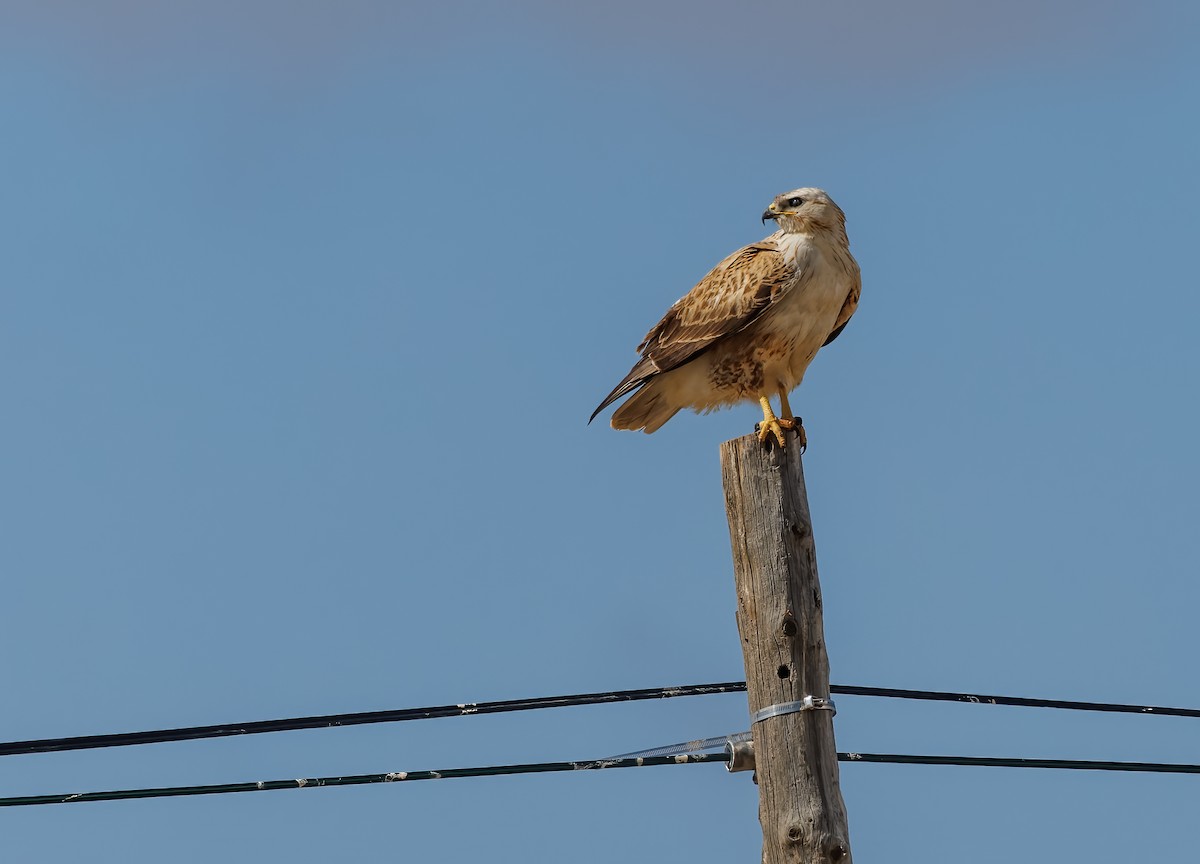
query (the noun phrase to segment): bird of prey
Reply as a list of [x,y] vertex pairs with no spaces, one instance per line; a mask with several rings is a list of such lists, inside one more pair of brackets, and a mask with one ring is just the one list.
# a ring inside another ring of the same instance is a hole
[[[592,414],[592,419],[610,404],[632,392],[637,392],[614,412],[611,421],[612,428],[655,432],[682,408],[705,412],[744,401],[758,401],[764,419],[757,427],[759,440],[767,444],[772,436],[783,449],[786,429],[796,429],[801,448],[805,446],[804,430],[789,406],[788,393],[798,386],[818,350],[838,337],[857,308],[861,286],[860,268],[849,250],[844,213],[822,189],[800,188],[777,196],[762,214],[762,221],[775,220],[779,229],[762,240],[738,250],[724,259],[669,310],[638,346],[639,360]],[[768,397],[779,395],[781,412],[775,415]]]

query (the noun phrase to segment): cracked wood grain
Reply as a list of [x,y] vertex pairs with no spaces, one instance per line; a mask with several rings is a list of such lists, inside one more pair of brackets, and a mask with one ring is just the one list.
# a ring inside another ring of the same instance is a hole
[[[821,596],[811,521],[798,443],[790,432],[788,449],[765,448],[753,434],[721,444],[721,464],[735,575],[738,627],[744,655],[750,714],[771,705],[802,700],[807,695],[829,699],[829,667],[824,638]],[[812,710],[768,718],[753,726],[764,864],[848,864],[852,861],[845,806],[841,795],[832,711]]]

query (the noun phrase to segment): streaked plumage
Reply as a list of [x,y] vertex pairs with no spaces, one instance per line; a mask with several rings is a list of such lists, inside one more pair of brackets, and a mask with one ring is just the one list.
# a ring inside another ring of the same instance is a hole
[[[638,391],[612,414],[612,428],[655,432],[683,407],[705,412],[742,401],[759,401],[765,410],[760,438],[772,433],[783,446],[783,428],[793,428],[786,394],[798,386],[817,351],[840,335],[858,305],[861,283],[859,267],[849,250],[844,214],[823,190],[805,187],[776,197],[762,218],[777,220],[779,231],[728,256],[670,309],[637,348],[642,357],[591,416],[633,391]],[[767,397],[779,394],[782,412],[778,419],[772,414]]]

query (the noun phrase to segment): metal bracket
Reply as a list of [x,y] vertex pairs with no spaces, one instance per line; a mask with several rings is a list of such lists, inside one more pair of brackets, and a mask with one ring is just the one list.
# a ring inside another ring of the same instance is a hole
[[833,701],[828,699],[807,695],[802,700],[771,705],[754,712],[752,716],[752,725],[769,718],[806,711],[821,710],[827,710],[836,716],[836,707]]
[[742,733],[735,736],[727,737],[725,745],[725,752],[727,759],[726,767],[729,772],[752,771],[756,769],[754,746],[753,740],[749,738],[748,733]]

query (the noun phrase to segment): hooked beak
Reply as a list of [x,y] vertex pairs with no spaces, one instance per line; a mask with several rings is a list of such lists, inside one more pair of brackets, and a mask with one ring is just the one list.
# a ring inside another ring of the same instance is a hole
[[767,220],[778,220],[778,213],[774,210],[774,204],[762,213],[762,222],[764,225]]

